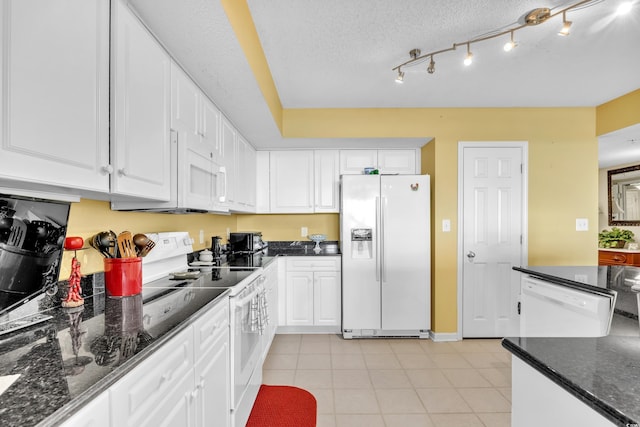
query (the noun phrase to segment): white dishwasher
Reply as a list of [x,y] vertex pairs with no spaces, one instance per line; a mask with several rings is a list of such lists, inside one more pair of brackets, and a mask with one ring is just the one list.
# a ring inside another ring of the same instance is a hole
[[522,280],[520,318],[521,337],[591,337],[606,336],[609,332],[615,301],[615,295],[602,294],[585,290],[581,290],[549,282],[528,276],[524,276]]

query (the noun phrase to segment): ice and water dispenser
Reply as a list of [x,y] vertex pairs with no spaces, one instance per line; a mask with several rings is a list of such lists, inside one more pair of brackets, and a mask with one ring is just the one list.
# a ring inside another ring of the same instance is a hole
[[365,259],[373,257],[372,236],[372,228],[355,228],[351,230],[351,258],[358,259]]

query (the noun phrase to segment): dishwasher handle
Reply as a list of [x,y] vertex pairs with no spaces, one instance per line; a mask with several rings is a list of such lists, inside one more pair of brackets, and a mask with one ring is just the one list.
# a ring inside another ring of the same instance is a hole
[[522,293],[534,297],[543,298],[553,303],[571,306],[587,311],[593,312],[597,312],[597,305],[593,304],[590,304],[590,300],[596,296],[592,297],[588,295],[584,296],[575,295],[579,292],[568,290],[558,290],[536,283],[527,282],[523,284]]

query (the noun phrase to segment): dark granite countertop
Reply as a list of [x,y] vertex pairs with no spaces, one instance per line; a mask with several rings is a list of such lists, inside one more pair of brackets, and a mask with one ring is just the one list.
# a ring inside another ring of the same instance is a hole
[[270,241],[268,244],[267,255],[272,256],[340,256],[339,246],[337,241],[329,241],[321,242],[320,245],[321,250],[318,252],[314,251],[315,243],[311,242],[289,241]]
[[593,338],[575,337],[561,338],[557,337],[505,338],[502,343],[504,347],[538,371],[617,425],[624,426],[640,424],[640,326],[638,320],[638,303],[640,294],[631,288],[640,281],[640,268],[616,266],[526,266],[513,269],[561,285],[596,293],[617,293],[611,330],[608,336]]
[[[84,306],[72,309],[59,308],[59,297],[49,297],[44,294],[32,302],[39,304],[39,313],[50,315],[51,319],[25,329],[0,336],[0,377],[17,378],[2,394],[0,400],[0,425],[11,426],[56,425],[80,407],[106,389],[168,340],[186,327],[209,307],[226,298],[230,290],[199,287],[198,280],[178,288],[167,288],[161,296],[150,297],[144,292],[135,296],[115,298],[107,297],[102,288],[95,288],[83,278],[83,288],[94,295],[85,298]],[[174,309],[167,313],[165,309],[168,300],[177,301]]]

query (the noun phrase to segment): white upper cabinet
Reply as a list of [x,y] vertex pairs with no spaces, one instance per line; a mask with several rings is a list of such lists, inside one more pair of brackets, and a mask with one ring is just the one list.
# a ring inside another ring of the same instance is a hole
[[416,149],[393,149],[391,150],[340,150],[340,175],[347,174],[363,174],[364,168],[370,167],[378,169],[380,174],[413,174],[420,173],[416,160]]
[[106,193],[109,189],[109,157],[108,146],[109,128],[109,0],[67,0],[63,2],[47,0],[3,0],[0,4],[0,153],[0,178],[6,184],[19,181],[73,188],[75,193],[94,192]]
[[377,150],[340,150],[340,175],[347,174],[362,174],[365,167],[370,167],[377,168]]
[[314,213],[314,152],[310,150],[300,150],[298,151],[271,151],[270,156],[270,213]]
[[314,150],[314,157],[315,190],[314,199],[314,212],[339,212],[339,150]]
[[419,167],[416,171],[416,150],[378,150],[378,168],[381,174],[413,174],[420,173]]
[[237,143],[236,180],[237,183],[236,188],[237,210],[248,212],[256,212],[256,150],[238,133],[236,142]]
[[112,174],[111,191],[115,194],[165,201],[170,200],[171,193],[170,124],[170,94],[171,90],[170,77],[171,60],[167,53],[121,0],[113,0],[112,4],[111,107],[111,157],[114,170]]
[[223,198],[224,192],[224,177],[217,162],[219,158],[219,133],[221,114],[213,104],[177,64],[172,63],[171,78],[171,103],[172,107],[171,122],[172,132],[177,133],[177,157],[174,168],[177,167],[177,190],[178,208],[184,208],[211,211],[226,211]]
[[237,155],[236,150],[236,142],[237,134],[236,130],[230,122],[223,116],[221,120],[221,128],[220,132],[221,140],[221,163],[226,169],[226,177],[227,181],[226,190],[226,202],[230,208],[234,208],[237,202],[236,197],[236,179],[237,175],[236,164]]

